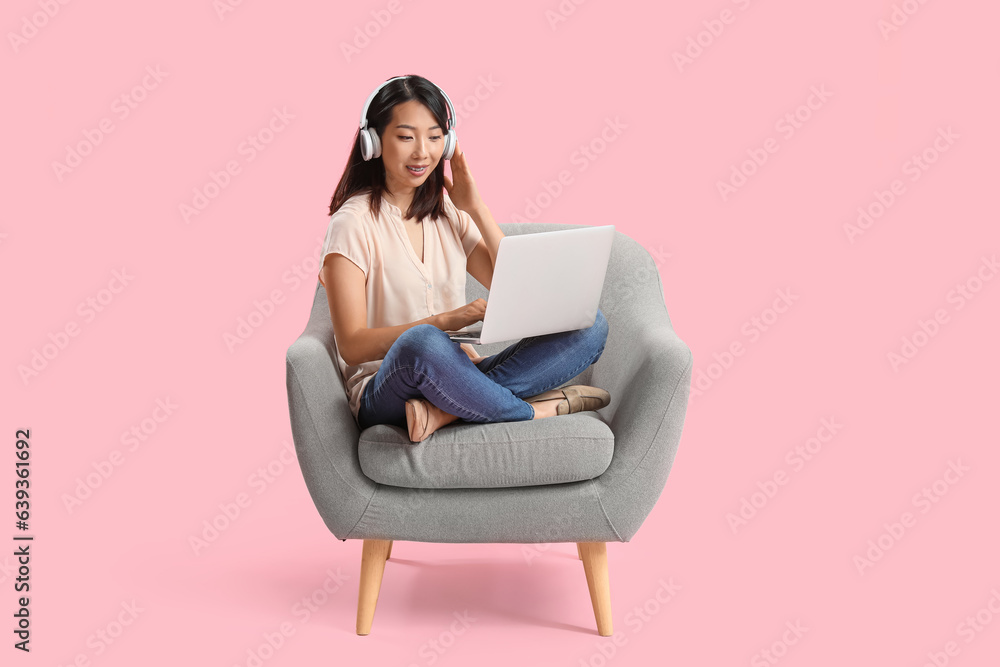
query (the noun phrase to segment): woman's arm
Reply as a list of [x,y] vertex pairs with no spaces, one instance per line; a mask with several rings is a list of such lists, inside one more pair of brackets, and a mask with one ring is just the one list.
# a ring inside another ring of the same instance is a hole
[[486,248],[489,254],[491,265],[495,269],[499,244],[501,239],[505,236],[493,218],[489,210],[484,204],[480,204],[480,206],[466,212],[471,216],[481,232]]
[[404,331],[417,325],[427,323],[437,325],[436,316],[398,326],[367,328],[367,309],[364,273],[356,264],[339,253],[331,253],[326,256],[323,268],[323,283],[327,288],[328,302],[338,349],[345,362],[351,366],[384,358],[395,341]]
[[[325,286],[336,285],[334,289],[327,288],[328,302],[338,349],[346,364],[352,366],[384,358],[393,344],[403,332],[417,325],[428,323],[442,329],[437,315],[398,326],[367,328],[367,307],[365,289],[365,277],[363,271],[350,260],[338,253],[327,254],[323,269],[323,282]],[[482,358],[469,346],[462,344],[461,348],[474,362]]]
[[474,181],[465,153],[461,150],[459,145],[456,149],[456,154],[450,161],[454,182],[445,175],[445,187],[453,204],[470,215],[480,231],[488,253],[491,265],[495,267],[499,244],[504,235],[494,220],[489,210],[481,199]]

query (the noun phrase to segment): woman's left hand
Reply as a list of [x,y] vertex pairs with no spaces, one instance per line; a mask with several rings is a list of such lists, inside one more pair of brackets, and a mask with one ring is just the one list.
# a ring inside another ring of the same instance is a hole
[[459,145],[456,145],[454,156],[450,161],[454,182],[445,174],[445,187],[452,201],[457,208],[471,214],[476,210],[481,209],[483,205],[474,181],[466,158]]

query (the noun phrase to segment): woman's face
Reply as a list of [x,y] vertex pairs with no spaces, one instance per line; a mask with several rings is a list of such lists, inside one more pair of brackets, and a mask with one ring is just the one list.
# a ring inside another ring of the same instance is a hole
[[[382,146],[382,158],[386,174],[386,186],[393,195],[412,195],[413,191],[425,181],[438,164],[443,153],[445,132],[428,108],[418,101],[411,100],[394,106],[392,119],[380,138]],[[413,171],[409,167],[423,167],[422,171]]]

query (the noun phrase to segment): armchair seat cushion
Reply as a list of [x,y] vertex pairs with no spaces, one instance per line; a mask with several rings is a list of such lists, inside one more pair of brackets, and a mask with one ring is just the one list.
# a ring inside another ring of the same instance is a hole
[[614,451],[614,434],[596,410],[535,420],[483,424],[457,421],[439,429],[429,438],[419,443],[412,443],[403,428],[383,424],[370,427],[361,432],[358,451],[361,470],[371,481],[392,486],[414,488],[494,488],[545,485],[588,480],[600,475],[610,466]]

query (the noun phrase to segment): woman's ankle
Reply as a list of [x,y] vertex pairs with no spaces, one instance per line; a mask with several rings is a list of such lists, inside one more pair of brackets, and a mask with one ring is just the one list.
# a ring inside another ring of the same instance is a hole
[[457,416],[450,414],[439,408],[429,401],[427,401],[427,405],[431,422],[431,423],[435,425],[435,430],[453,422],[457,420]]
[[538,419],[557,416],[556,407],[559,402],[547,400],[530,403],[535,412],[533,419]]

